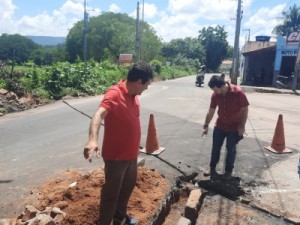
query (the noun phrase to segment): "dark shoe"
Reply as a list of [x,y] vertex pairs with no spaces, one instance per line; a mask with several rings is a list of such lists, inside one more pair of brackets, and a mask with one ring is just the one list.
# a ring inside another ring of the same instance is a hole
[[223,175],[223,179],[226,180],[230,180],[232,177],[232,172],[230,171],[226,171]]
[[132,216],[127,215],[125,218],[121,219],[115,217],[114,219],[114,223],[112,224],[117,225],[137,225],[138,223],[135,218],[131,217]]

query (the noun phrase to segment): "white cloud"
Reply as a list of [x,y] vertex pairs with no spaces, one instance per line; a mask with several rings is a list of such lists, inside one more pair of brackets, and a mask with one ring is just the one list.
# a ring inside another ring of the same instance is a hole
[[[143,8],[143,4],[141,4],[139,5],[140,9],[140,13],[139,15],[141,20],[144,12],[144,18],[145,20],[149,19],[150,20],[154,18],[158,18],[159,17],[161,13],[158,10],[155,4],[144,3],[144,11]],[[132,17],[132,18],[136,18],[137,16],[137,11],[136,9],[131,13],[128,15]]]
[[12,0],[0,0],[0,6],[1,4],[0,11],[0,25],[1,23],[0,30],[0,34],[3,33],[10,33],[11,28],[12,29],[15,30],[15,25],[13,20],[13,16],[17,7],[13,4]]
[[156,23],[151,24],[157,32],[158,36],[162,37],[164,41],[170,41],[171,39],[178,38],[184,38],[188,36],[191,37],[196,37],[198,36],[198,32],[201,28],[201,26],[197,23],[193,17],[188,18],[184,15],[179,15],[175,16],[166,16],[162,17],[160,21]]
[[285,3],[281,5],[276,6],[273,8],[262,8],[260,9],[244,23],[244,27],[250,29],[251,34],[251,38],[254,40],[255,36],[260,35],[264,35],[275,36],[272,33],[273,28],[278,25],[280,21],[279,17],[282,15],[282,11],[283,11],[285,7]]
[[84,10],[84,5],[83,7],[82,3],[78,2],[79,3],[73,3],[75,2],[69,0],[67,1],[63,4],[63,5],[58,11],[62,13],[60,14],[65,14],[78,15],[76,16],[82,15]]
[[[232,24],[234,27],[235,23],[229,19],[236,13],[237,6],[237,2],[233,0],[169,0],[168,10],[164,13],[157,13],[157,15],[162,15],[158,22],[152,23],[153,27],[157,32],[158,36],[163,37],[163,41],[169,41],[175,38],[196,37],[198,36],[198,32],[204,27],[212,26],[214,27],[218,25],[223,26],[226,31],[228,31],[228,29],[232,30]],[[233,42],[233,37],[230,36],[228,39]]]
[[121,11],[119,6],[115,4],[111,4],[109,8],[109,12],[119,13]]
[[159,16],[159,13],[157,8],[156,5],[152,4],[145,3],[144,6],[144,18],[147,19],[151,19],[155,18]]
[[173,15],[179,14],[183,14],[187,16],[194,16],[198,18],[202,18],[208,20],[212,20],[229,19],[232,14],[236,11],[237,6],[237,2],[234,0],[183,0],[185,1],[179,0],[169,0],[169,4],[168,9],[171,13]]
[[[70,28],[78,21],[83,19],[83,14],[84,8],[82,4],[82,1],[78,2],[67,0],[59,9],[55,10],[51,13],[43,12],[35,16],[28,16],[26,15],[15,21],[13,19],[16,7],[13,5],[11,0],[0,0],[1,7],[0,12],[0,20],[1,24],[5,24],[7,26],[0,26],[0,33],[6,33],[13,34],[17,33],[23,35],[32,35],[55,36],[66,36]],[[97,13],[99,13],[99,9],[97,9]],[[4,12],[1,12],[2,8]]]
[[[167,8],[163,8],[151,3],[144,3],[144,20],[153,26],[159,36],[165,41],[169,41],[176,38],[194,37],[198,37],[198,31],[204,27],[222,25],[228,34],[228,41],[233,46],[235,31],[235,20],[233,20],[236,16],[237,4],[237,0],[168,0]],[[83,19],[83,0],[65,0],[61,6],[51,12],[46,11],[34,16],[23,16],[17,20],[14,18],[17,7],[14,5],[12,0],[0,0],[0,33],[10,33],[8,34],[18,33],[24,35],[39,35],[66,36],[70,28],[77,22]],[[272,30],[278,23],[278,18],[286,4],[282,4],[275,7],[263,8],[256,10],[253,5],[261,4],[261,0],[243,0],[243,14],[241,30],[241,40],[243,40],[245,35],[244,29],[251,29],[252,40],[257,35],[263,34],[270,35]],[[88,5],[87,10],[90,16],[97,16],[101,14],[101,9],[92,7]],[[123,12],[120,6],[124,3],[119,2],[118,4],[111,4],[108,11],[115,12]],[[140,4],[140,19],[142,19],[143,13],[142,4]],[[136,9],[135,11],[129,14],[132,18],[136,18]],[[136,4],[132,2],[132,7],[136,8]]]
[[[159,21],[153,22],[152,25],[157,32],[158,36],[163,37],[164,42],[175,38],[194,37],[198,37],[198,31],[204,27],[220,25],[220,26],[224,26],[225,31],[228,33],[228,43],[233,46],[234,42],[237,7],[237,1],[235,0],[169,0],[169,4],[166,12],[160,17]],[[268,35],[272,35],[272,30],[278,23],[278,16],[280,15],[286,4],[278,5],[272,8],[261,8],[253,13],[253,4],[258,4],[258,0],[244,0],[242,4],[242,24],[240,34],[240,43],[244,43],[245,35],[243,29],[251,29],[251,37],[261,34]],[[158,12],[157,15],[163,14]]]
[[12,0],[1,0],[0,3],[1,7],[0,8],[0,15],[2,15],[1,18],[9,18],[14,14],[15,10],[17,7],[13,4]]

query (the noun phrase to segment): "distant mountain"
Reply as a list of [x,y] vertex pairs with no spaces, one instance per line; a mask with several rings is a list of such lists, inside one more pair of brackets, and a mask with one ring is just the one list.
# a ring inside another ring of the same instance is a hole
[[36,43],[40,45],[47,46],[55,46],[61,44],[65,44],[66,38],[64,37],[60,37],[44,36],[25,36],[30,39]]

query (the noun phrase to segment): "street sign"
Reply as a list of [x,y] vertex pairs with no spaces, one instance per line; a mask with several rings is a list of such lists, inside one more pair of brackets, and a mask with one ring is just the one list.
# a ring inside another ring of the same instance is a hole
[[293,32],[289,34],[288,34],[286,38],[286,45],[298,45],[300,38],[300,32]]

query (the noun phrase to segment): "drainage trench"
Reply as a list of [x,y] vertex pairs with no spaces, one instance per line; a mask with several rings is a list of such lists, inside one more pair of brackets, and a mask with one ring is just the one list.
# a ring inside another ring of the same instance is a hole
[[195,173],[190,180],[178,178],[175,181],[152,220],[152,225],[190,225],[200,224],[203,225],[209,225],[213,224],[224,225],[238,224],[243,225],[254,224],[277,225],[285,224],[283,225],[299,224],[282,217],[251,204],[251,190],[244,191],[242,187],[239,185],[240,179],[236,177],[229,181],[204,179],[200,180],[195,179]]

